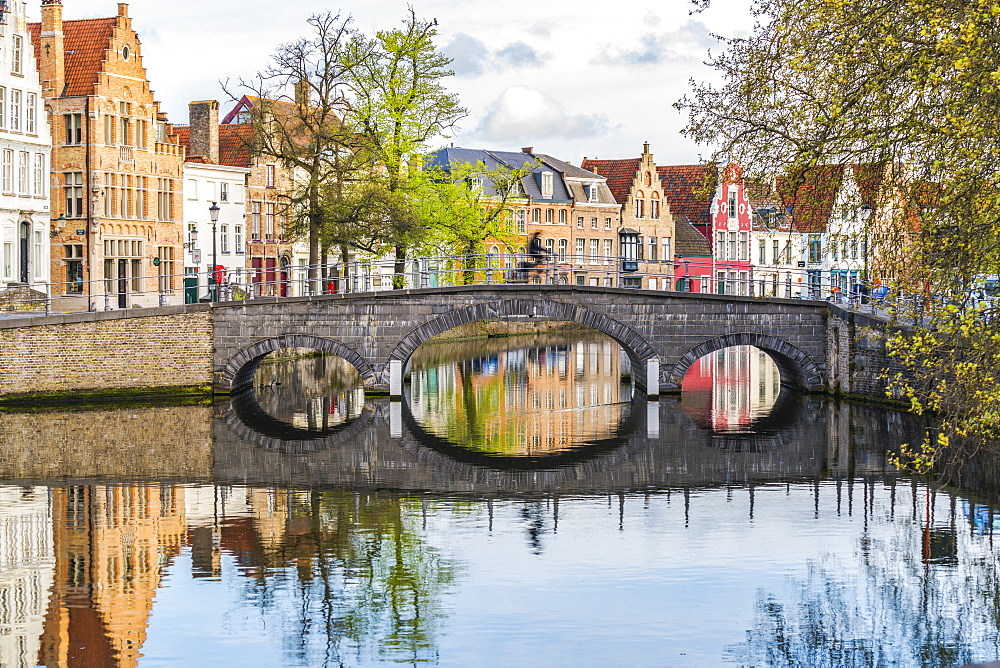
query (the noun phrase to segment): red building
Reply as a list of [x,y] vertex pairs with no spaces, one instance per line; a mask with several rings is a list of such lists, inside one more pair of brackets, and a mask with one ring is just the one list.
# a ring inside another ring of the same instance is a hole
[[[720,173],[716,165],[698,165],[659,166],[657,170],[663,185],[664,195],[674,216],[678,248],[675,272],[678,287],[694,292],[714,292],[720,294],[750,295],[751,275],[750,249],[752,220],[750,203],[737,165],[729,165]],[[698,232],[708,242],[709,254],[705,255],[703,246],[690,236],[690,231],[684,223]],[[689,242],[681,244],[686,236]]]

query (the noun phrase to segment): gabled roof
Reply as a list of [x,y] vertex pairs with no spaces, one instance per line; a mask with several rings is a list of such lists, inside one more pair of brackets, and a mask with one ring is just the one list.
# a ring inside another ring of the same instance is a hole
[[674,256],[680,258],[687,257],[712,257],[712,251],[708,240],[690,223],[687,216],[673,216],[675,226],[674,239]]
[[842,183],[845,171],[845,165],[818,165],[804,169],[797,174],[777,179],[777,189],[782,205],[791,218],[790,230],[796,232],[826,232]]
[[[62,23],[65,54],[64,67],[65,87],[61,94],[65,96],[85,96],[93,94],[105,57],[105,52],[110,49],[114,30],[117,21],[115,17],[90,19],[68,20]],[[41,60],[41,23],[29,23],[28,27],[34,47],[36,62]]]
[[641,158],[630,158],[628,159],[613,159],[607,160],[585,159],[581,166],[606,178],[607,185],[618,203],[626,203],[634,182],[636,173],[641,165]]
[[664,198],[668,201],[671,213],[686,219],[692,225],[709,227],[711,223],[711,205],[714,187],[704,193],[706,186],[714,181],[717,173],[715,165],[680,165],[658,166],[657,170],[663,186]]
[[[219,165],[248,168],[253,166],[252,151],[254,132],[253,126],[246,124],[219,125]],[[180,144],[190,151],[190,126],[173,126],[173,132],[177,137]],[[208,159],[204,156],[195,156],[189,154],[185,161],[207,163]]]

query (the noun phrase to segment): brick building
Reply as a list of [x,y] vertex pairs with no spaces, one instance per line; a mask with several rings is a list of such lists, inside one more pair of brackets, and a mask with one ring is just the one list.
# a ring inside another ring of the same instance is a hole
[[639,234],[638,252],[639,272],[650,275],[633,277],[633,286],[651,289],[670,289],[672,276],[675,244],[674,222],[668,202],[662,198],[662,186],[649,144],[645,142],[640,158],[600,160],[584,158],[581,167],[606,177],[608,186],[620,207],[618,226],[621,230]]
[[101,309],[156,305],[161,299],[168,303],[181,303],[182,241],[180,198],[184,152],[154,97],[142,60],[140,40],[132,27],[125,3],[119,3],[116,17],[63,21],[61,0],[42,0],[42,22],[29,24],[54,140],[51,163],[52,216],[59,220],[51,241],[51,273],[53,282],[64,282],[62,294],[57,294],[56,307]]

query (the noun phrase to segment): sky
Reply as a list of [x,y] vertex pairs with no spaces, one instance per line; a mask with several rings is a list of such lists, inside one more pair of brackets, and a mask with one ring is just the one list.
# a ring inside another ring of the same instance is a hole
[[[228,80],[237,94],[236,79],[251,77],[266,66],[277,45],[308,35],[307,17],[324,10],[352,17],[356,28],[369,33],[401,24],[411,3],[419,17],[438,20],[438,47],[453,59],[454,75],[446,83],[469,111],[450,138],[441,138],[436,144],[515,151],[527,146],[578,165],[583,158],[637,157],[648,140],[658,164],[689,164],[710,153],[710,147],[698,146],[680,134],[686,119],[671,105],[690,90],[689,79],[710,80],[715,74],[703,64],[709,50],[720,50],[713,33],[728,37],[748,33],[753,25],[749,0],[715,0],[707,11],[693,15],[688,0],[549,1],[525,0],[369,0],[337,3],[312,0],[243,0],[132,0],[128,10],[142,42],[142,53],[152,87],[172,123],[186,124],[189,100],[219,99],[224,111],[233,105],[219,83]],[[112,0],[62,0],[65,20],[115,15],[117,8]],[[40,0],[29,1],[29,20],[38,20]]]

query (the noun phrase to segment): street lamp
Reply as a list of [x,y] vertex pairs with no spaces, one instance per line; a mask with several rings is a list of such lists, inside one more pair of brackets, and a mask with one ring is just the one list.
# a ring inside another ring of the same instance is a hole
[[220,209],[217,204],[214,200],[209,208],[210,218],[212,225],[212,265],[209,283],[212,288],[212,302],[218,301],[217,258],[217,244],[216,225],[218,220]]

